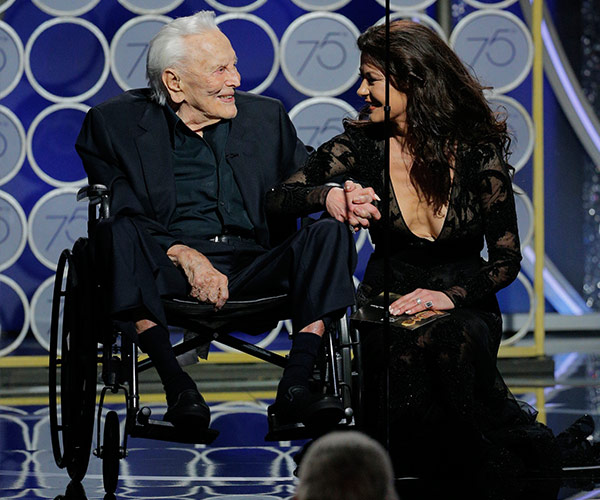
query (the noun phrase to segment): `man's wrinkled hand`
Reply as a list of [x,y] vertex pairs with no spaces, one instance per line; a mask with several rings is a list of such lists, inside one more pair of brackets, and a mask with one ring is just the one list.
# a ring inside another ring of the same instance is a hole
[[214,304],[217,310],[223,307],[229,297],[228,286],[228,278],[216,269],[204,255],[192,248],[182,245],[174,245],[166,252],[176,266],[181,267],[185,274],[191,287],[190,295],[200,301]]

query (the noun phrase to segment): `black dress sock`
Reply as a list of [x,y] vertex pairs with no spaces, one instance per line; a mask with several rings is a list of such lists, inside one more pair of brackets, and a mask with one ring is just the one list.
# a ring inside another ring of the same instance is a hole
[[293,340],[287,363],[278,387],[278,394],[285,394],[289,387],[297,385],[308,387],[308,381],[312,373],[321,342],[321,337],[313,333],[305,332],[299,332],[293,336]]
[[164,327],[157,325],[146,330],[138,335],[138,345],[144,352],[148,354],[155,366],[162,383],[165,390],[168,405],[171,406],[175,403],[179,394],[183,391],[189,389],[195,389],[196,385],[189,375],[182,369],[178,363],[170,342],[169,333]]

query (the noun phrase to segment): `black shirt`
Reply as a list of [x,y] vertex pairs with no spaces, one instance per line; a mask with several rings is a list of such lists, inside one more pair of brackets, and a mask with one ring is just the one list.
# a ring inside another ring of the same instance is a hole
[[184,242],[188,239],[207,238],[220,234],[232,234],[252,238],[254,229],[244,206],[244,202],[230,166],[225,159],[225,147],[231,126],[230,120],[224,120],[203,129],[203,138],[195,133],[185,125],[172,109],[166,106],[165,111],[171,135],[172,155],[177,201],[175,214],[168,228],[173,235]]

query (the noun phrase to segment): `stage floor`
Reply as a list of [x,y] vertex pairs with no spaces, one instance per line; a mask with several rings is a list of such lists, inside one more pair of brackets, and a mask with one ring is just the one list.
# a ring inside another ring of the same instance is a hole
[[[292,499],[297,479],[292,475],[296,465],[292,457],[303,446],[304,441],[264,442],[267,431],[266,409],[275,394],[266,382],[266,390],[240,390],[233,385],[231,392],[205,392],[213,414],[213,427],[220,431],[219,437],[209,446],[180,444],[129,437],[127,458],[120,461],[120,473],[116,499],[246,499],[251,500]],[[0,499],[51,499],[64,494],[69,481],[67,472],[56,467],[51,447],[48,409],[37,396],[31,396],[43,381],[31,381],[31,388],[22,388],[18,397],[5,386],[0,388]],[[576,339],[550,339],[547,345],[555,365],[555,379],[515,377],[510,384],[516,395],[540,409],[540,415],[557,434],[585,412],[593,416],[597,427],[594,437],[600,441],[600,343],[595,335]],[[600,498],[600,487],[590,474],[583,472],[579,480],[563,484],[557,499],[581,499]],[[92,455],[83,486],[85,493],[74,498],[103,499],[104,495],[102,480],[102,461]],[[165,409],[161,394],[145,394],[141,405],[153,407],[153,414],[161,414]],[[124,417],[124,405],[111,398],[107,408],[117,410],[122,424]],[[405,492],[415,489],[404,484],[399,486],[406,494],[401,498],[414,498]],[[568,347],[578,349],[571,352]]]

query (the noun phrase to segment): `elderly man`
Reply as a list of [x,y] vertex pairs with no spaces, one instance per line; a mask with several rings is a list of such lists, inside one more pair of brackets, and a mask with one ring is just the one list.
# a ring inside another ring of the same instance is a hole
[[[287,292],[294,332],[288,363],[278,388],[274,412],[284,422],[336,422],[343,412],[337,400],[310,393],[308,383],[323,333],[329,321],[340,316],[354,300],[352,274],[356,258],[351,232],[340,221],[346,216],[322,220],[297,231],[279,245],[272,246],[273,231],[268,227],[264,199],[266,192],[297,170],[308,156],[280,102],[273,99],[235,91],[240,84],[235,52],[226,36],[217,28],[213,12],[203,11],[192,16],[175,19],[163,27],[150,44],[147,61],[147,75],[151,88],[128,91],[89,110],[76,144],[90,181],[108,186],[111,193],[111,217],[100,222],[93,238],[97,254],[99,274],[112,294],[109,306],[113,319],[135,327],[137,343],[153,360],[165,389],[168,409],[163,418],[178,426],[189,422],[208,427],[211,412],[188,374],[180,368],[172,350],[161,297],[190,295],[219,309],[231,298],[247,298]],[[344,203],[344,191],[336,188],[334,198]],[[332,188],[325,188],[319,195],[325,201]]]

